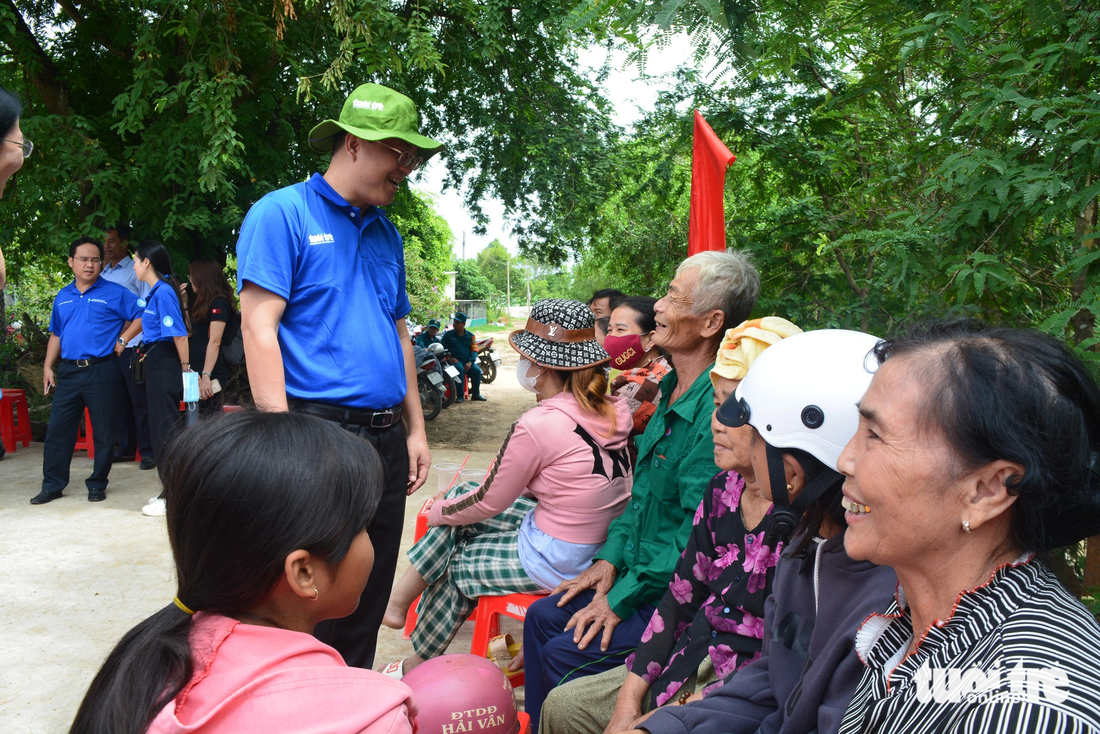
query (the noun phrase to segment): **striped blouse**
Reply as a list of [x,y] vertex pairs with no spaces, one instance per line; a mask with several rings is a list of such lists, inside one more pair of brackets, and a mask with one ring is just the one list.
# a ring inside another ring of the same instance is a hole
[[845,714],[840,734],[881,734],[1058,732],[1100,734],[1100,626],[1079,601],[1069,594],[1046,566],[1034,557],[1025,557],[997,569],[986,584],[960,594],[950,619],[934,623],[919,642],[916,652],[906,655],[912,639],[912,620],[900,585],[894,602],[884,615],[871,615],[856,634],[856,650],[867,667]]

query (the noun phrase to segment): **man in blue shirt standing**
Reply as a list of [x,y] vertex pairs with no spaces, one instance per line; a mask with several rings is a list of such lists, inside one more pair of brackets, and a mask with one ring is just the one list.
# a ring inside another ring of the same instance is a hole
[[[140,332],[129,342],[118,360],[118,366],[125,388],[120,396],[115,418],[116,425],[115,434],[119,451],[111,458],[113,462],[134,460],[136,450],[141,452],[141,469],[155,469],[155,459],[149,427],[146,392],[143,385],[134,383],[132,379],[132,365],[134,348],[141,342],[142,335]],[[104,239],[104,258],[102,278],[123,286],[140,298],[148,298],[150,287],[135,276],[133,259],[128,250],[128,240],[131,231],[129,225],[119,224],[106,229]]]
[[[470,379],[471,383],[470,392],[472,401],[483,401],[487,399],[480,395],[480,386],[482,373],[477,362],[477,351],[474,345],[474,335],[466,330],[467,315],[461,312],[456,312],[453,317],[453,329],[445,334],[442,341],[444,348],[448,350],[451,356],[448,361],[452,364],[458,365]],[[460,392],[455,402],[461,402],[463,398]]]
[[325,621],[314,630],[318,638],[336,648],[350,666],[370,668],[373,664],[377,635],[392,586],[404,518],[405,497],[423,485],[431,462],[416,382],[412,346],[405,320],[411,308],[406,291],[402,238],[380,207],[391,203],[403,180],[443,145],[417,133],[418,117],[412,100],[381,85],[364,84],[347,99],[338,120],[325,120],[311,131],[308,142],[316,152],[333,154],[325,175],[269,193],[250,209],[241,227],[237,251],[242,330],[251,389],[259,409],[301,411],[333,421],[362,437],[377,449],[384,466],[386,486],[377,513],[367,529],[375,549],[375,563],[357,611],[345,619]]
[[[80,238],[70,246],[68,264],[76,278],[55,297],[49,326],[50,336],[44,365],[43,390],[47,395],[56,385],[43,453],[43,482],[41,492],[29,501],[33,504],[45,504],[59,498],[69,481],[71,463],[79,425],[85,409],[89,410],[95,448],[93,473],[86,481],[89,501],[104,501],[110,468],[116,404],[121,397],[117,360],[126,343],[119,337],[139,310],[136,296],[124,287],[100,277],[103,255],[102,245],[90,238]],[[61,363],[56,374],[52,368],[60,355]]]

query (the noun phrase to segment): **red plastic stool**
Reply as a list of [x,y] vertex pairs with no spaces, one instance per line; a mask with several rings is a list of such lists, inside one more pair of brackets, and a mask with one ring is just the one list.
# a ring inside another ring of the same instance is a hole
[[520,726],[520,730],[519,734],[529,734],[530,730],[530,716],[524,712],[517,712],[517,715]]
[[32,438],[29,417],[28,405],[25,391],[20,389],[1,389],[0,394],[0,440],[7,452],[15,452],[20,441],[26,448],[30,443]]
[[[434,498],[430,497],[426,499],[416,517],[414,533],[414,542],[420,539],[426,532],[428,528],[427,524],[429,514]],[[415,628],[418,616],[416,610],[420,600],[419,595],[410,606],[407,615],[405,626],[403,632],[403,639],[410,639],[413,629]]]
[[89,459],[94,459],[94,450],[93,431],[88,408],[86,408],[84,414],[84,424],[83,429],[78,425],[77,440],[73,451],[86,450]]
[[[522,621],[524,620],[529,606],[536,601],[545,597],[545,593],[538,595],[517,593],[503,596],[480,596],[475,614],[475,626],[470,653],[487,658],[490,639],[500,634],[499,617],[503,615]],[[522,672],[508,678],[514,688],[524,684],[524,676]]]

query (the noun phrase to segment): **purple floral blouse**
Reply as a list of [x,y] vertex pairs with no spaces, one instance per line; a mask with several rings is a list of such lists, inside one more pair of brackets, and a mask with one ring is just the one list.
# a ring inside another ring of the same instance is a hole
[[764,541],[772,521],[771,509],[751,532],[745,528],[739,509],[744,480],[736,472],[722,471],[713,478],[695,515],[693,530],[666,592],[642,636],[637,652],[625,662],[629,669],[650,683],[651,706],[658,707],[673,699],[708,654],[721,681],[759,657],[762,644],[765,599],[769,595],[782,543],[770,548]]

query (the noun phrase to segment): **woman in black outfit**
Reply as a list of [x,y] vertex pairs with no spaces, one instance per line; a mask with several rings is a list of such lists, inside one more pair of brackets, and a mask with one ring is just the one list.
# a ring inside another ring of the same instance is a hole
[[223,353],[222,345],[230,342],[235,337],[233,290],[217,262],[208,258],[198,258],[189,265],[190,290],[189,296],[191,320],[190,357],[196,368],[201,369],[199,385],[201,399],[199,409],[202,417],[222,412],[223,396],[221,389],[225,387],[229,377],[229,366]]
[[[180,283],[172,274],[171,262],[167,251],[161,243],[145,239],[136,247],[134,267],[137,278],[150,285],[152,289],[147,297],[138,301],[143,310],[140,321],[136,319],[122,338],[128,342],[140,329],[144,333],[140,350],[144,355],[143,363],[151,439],[158,462],[158,473],[162,473],[161,459],[167,446],[178,432],[181,423],[179,405],[183,397],[183,373],[192,371],[188,355],[187,329],[180,297]],[[165,504],[161,494],[142,509],[149,516],[164,516]]]

